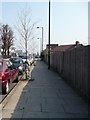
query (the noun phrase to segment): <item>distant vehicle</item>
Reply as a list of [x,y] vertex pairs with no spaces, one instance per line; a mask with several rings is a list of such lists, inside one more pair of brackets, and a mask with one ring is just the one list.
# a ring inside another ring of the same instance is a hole
[[30,61],[31,65],[34,63],[34,57],[33,56],[29,56]]
[[[32,65],[33,63],[33,57],[31,56],[27,56],[27,61],[29,65]],[[26,56],[18,56],[21,57],[23,60],[24,63],[26,60]]]
[[19,57],[12,57],[14,58],[10,58],[10,60],[14,65],[15,67],[19,69],[19,74],[22,75],[25,69],[23,61],[23,59]]
[[16,68],[14,66],[9,60],[4,59],[0,59],[0,84],[2,88],[1,90],[3,91],[0,91],[4,94],[8,93],[10,89],[10,85],[14,82],[18,82],[18,76],[19,70]]

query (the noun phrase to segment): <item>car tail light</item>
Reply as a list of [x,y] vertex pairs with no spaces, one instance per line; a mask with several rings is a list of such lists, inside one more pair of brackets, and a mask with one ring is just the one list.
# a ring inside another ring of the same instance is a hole
[[4,73],[1,73],[0,76],[0,80],[1,80],[5,77]]

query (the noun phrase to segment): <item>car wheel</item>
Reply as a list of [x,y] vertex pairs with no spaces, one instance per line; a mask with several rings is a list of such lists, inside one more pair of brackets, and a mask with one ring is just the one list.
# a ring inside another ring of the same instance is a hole
[[5,94],[7,94],[9,92],[10,88],[10,85],[8,80],[4,89],[2,89],[2,93]]

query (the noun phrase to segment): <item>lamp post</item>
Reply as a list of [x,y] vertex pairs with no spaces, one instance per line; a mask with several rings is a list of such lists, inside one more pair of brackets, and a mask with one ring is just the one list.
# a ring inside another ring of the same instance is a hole
[[43,27],[38,27],[36,28],[41,28],[42,30],[42,48],[41,52],[43,52]]
[[40,39],[40,55],[42,51],[41,46],[41,42],[42,38],[38,38],[36,39]]
[[49,27],[48,40],[48,69],[50,69],[50,0],[49,1]]

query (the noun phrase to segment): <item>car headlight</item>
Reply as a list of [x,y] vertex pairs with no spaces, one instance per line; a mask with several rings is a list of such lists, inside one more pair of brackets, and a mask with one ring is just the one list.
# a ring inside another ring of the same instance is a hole
[[19,66],[19,70],[22,70],[23,69],[22,66]]

